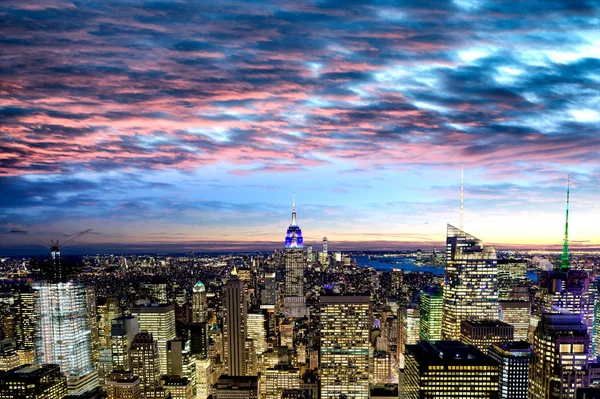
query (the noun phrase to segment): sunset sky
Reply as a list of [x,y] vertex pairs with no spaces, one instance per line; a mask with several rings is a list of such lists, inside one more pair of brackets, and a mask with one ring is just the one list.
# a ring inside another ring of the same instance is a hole
[[570,237],[574,245],[600,246],[600,1],[565,0],[523,1],[193,1],[1,1],[0,6],[0,239],[0,255],[33,253],[36,243],[21,235],[8,233],[13,226],[48,239],[90,228],[95,231],[72,246],[72,252],[189,251],[281,248],[290,219],[292,192],[296,194],[298,217],[306,242],[319,250],[321,237],[328,236],[331,249],[431,248],[445,242],[446,222],[458,225],[461,163],[465,174],[465,231],[499,247],[560,245],[563,238],[567,176],[571,176]]

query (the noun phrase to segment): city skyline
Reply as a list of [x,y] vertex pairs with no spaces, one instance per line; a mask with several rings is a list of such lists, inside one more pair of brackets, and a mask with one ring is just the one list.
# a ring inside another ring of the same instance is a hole
[[567,175],[571,175],[570,247],[600,248],[600,188],[600,75],[600,4],[596,1],[559,1],[510,4],[485,1],[439,1],[434,9],[413,1],[398,6],[371,2],[316,2],[206,3],[129,2],[75,3],[66,1],[49,2],[4,1],[0,7],[2,23],[0,114],[0,234],[0,256],[46,253],[25,236],[9,233],[13,226],[49,239],[91,228],[95,231],[71,246],[64,254],[97,253],[283,250],[282,234],[288,226],[293,191],[306,245],[319,246],[323,236],[328,236],[333,250],[443,249],[447,223],[459,225],[461,164],[465,173],[464,229],[496,248],[561,248]]

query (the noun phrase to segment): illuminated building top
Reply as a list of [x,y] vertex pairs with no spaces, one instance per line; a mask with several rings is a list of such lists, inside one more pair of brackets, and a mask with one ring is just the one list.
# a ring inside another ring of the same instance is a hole
[[292,218],[290,226],[288,228],[285,240],[285,249],[296,248],[303,248],[303,239],[301,230],[297,223],[296,218],[295,196],[294,195],[293,200]]

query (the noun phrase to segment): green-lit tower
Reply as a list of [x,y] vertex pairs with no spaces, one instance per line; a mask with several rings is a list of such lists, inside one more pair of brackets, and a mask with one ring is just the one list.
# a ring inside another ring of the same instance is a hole
[[568,237],[568,227],[569,205],[570,179],[570,175],[568,178],[567,192],[566,209],[565,231],[564,235],[563,250],[561,258],[561,269],[564,270],[569,269],[569,260]]

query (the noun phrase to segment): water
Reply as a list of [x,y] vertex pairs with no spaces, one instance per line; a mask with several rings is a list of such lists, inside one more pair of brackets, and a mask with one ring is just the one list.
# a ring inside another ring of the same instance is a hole
[[376,270],[381,271],[390,271],[395,268],[398,269],[402,269],[406,272],[412,271],[419,272],[417,271],[430,272],[437,275],[444,275],[444,267],[440,266],[439,267],[423,265],[425,266],[416,266],[414,258],[400,257],[377,258],[369,259],[368,256],[357,256],[356,260],[359,266],[364,267],[372,267]]
[[[372,267],[379,271],[390,271],[395,268],[402,269],[406,272],[413,271],[419,271],[430,272],[437,275],[444,275],[444,266],[416,266],[414,258],[402,257],[377,258],[369,259],[368,256],[357,256],[356,259],[359,266],[364,267]],[[527,271],[527,277],[534,282],[537,282],[537,272],[533,271]]]

